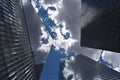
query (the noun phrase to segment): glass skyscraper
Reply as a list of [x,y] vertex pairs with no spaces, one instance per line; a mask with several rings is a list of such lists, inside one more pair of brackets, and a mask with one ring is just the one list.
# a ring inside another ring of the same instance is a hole
[[[99,0],[101,1],[95,0],[82,0],[82,5],[83,3],[82,9],[81,9],[83,14],[81,16],[82,20],[81,20],[83,25],[80,26],[82,26],[81,31],[81,46],[86,47],[94,48],[99,49],[107,50],[109,51],[120,52],[120,21],[119,23],[120,19],[120,9],[119,11],[120,5],[120,1],[118,0]],[[84,4],[88,5],[90,7],[86,7]]]
[[0,0],[0,80],[37,80],[37,76],[35,67],[34,66],[34,60],[32,51],[30,43],[25,20],[24,13],[22,5],[22,1],[20,0]]
[[[93,60],[81,54],[80,54],[76,56],[74,64],[75,64],[73,67],[73,68],[75,72],[75,73],[79,75],[80,80],[120,80],[120,73],[111,69],[112,68],[109,68],[106,66],[102,64],[100,64],[100,63]],[[70,76],[71,78],[73,77],[71,76]]]

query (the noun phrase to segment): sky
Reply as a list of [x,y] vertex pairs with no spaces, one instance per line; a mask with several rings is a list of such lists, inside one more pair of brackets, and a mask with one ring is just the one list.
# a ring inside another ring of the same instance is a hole
[[[60,60],[61,58],[65,58],[67,56],[65,54],[61,54],[59,50],[55,50],[53,46],[52,46],[47,59],[46,60],[46,64],[44,66],[42,73],[40,77],[40,80],[63,80],[59,78],[61,77],[59,77],[60,75]],[[56,56],[57,56],[57,57],[56,58]],[[62,67],[63,67],[63,66],[62,65]]]
[[40,34],[41,36],[40,26],[42,26],[43,25],[41,21],[40,22],[40,17],[39,17],[31,4],[29,0],[23,0],[24,2],[24,7],[25,15],[27,23],[27,26],[29,26],[28,29],[30,37],[31,45],[32,45],[32,49],[34,53],[35,57],[35,61],[36,65],[40,64],[45,62],[46,56],[48,53],[40,51],[41,50],[37,50],[40,45],[39,40]]
[[[118,53],[107,51],[103,51],[103,52],[101,55],[102,50],[88,48],[80,47],[80,32],[81,34],[80,28],[84,26],[90,22],[93,18],[101,12],[101,10],[99,10],[90,2],[86,0],[86,2],[83,2],[82,5],[84,7],[81,7],[81,0],[31,0],[31,2],[37,14],[40,18],[39,18],[42,22],[43,23],[39,24],[40,26],[38,30],[40,30],[40,34],[35,34],[38,35],[39,35],[39,42],[37,42],[37,45],[40,47],[37,47],[37,51],[39,51],[42,53],[44,53],[40,55],[48,56],[50,49],[51,51],[51,46],[54,46],[54,49],[62,52],[59,53],[65,53],[65,55],[67,55],[71,52],[73,52],[76,54],[83,54],[89,57],[94,60],[104,64],[107,66],[112,68],[118,71],[120,70],[120,63],[118,62],[119,60],[120,54]],[[65,67],[64,72],[71,72],[71,74],[74,74],[75,68],[74,70],[70,64],[73,62],[71,60],[71,63],[66,63],[67,66]],[[46,59],[45,57],[40,61],[41,63],[46,61]],[[68,77],[69,75],[64,74],[65,77]],[[89,18],[86,20],[85,16]],[[85,12],[88,11],[88,13]],[[82,19],[81,17],[82,14]],[[88,4],[89,2],[89,6]],[[33,33],[35,33],[34,31]],[[38,52],[37,54],[39,54]]]

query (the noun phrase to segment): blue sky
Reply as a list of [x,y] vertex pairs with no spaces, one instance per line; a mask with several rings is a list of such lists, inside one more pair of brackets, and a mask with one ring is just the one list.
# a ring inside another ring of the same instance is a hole
[[[94,12],[97,11],[94,7],[90,7],[90,6],[84,3],[83,4],[84,8],[83,12],[80,12],[81,6],[81,1],[79,0],[74,0],[76,1],[70,0],[64,0],[66,1],[60,0],[40,0],[31,0],[32,2],[32,4],[40,18],[43,24],[44,25],[40,27],[42,33],[40,36],[40,46],[38,49],[38,50],[43,51],[50,54],[47,57],[45,66],[43,70],[44,70],[42,77],[43,79],[45,75],[46,77],[47,72],[51,72],[55,69],[56,71],[55,73],[59,72],[58,71],[59,61],[57,61],[54,59],[60,60],[60,59],[63,55],[68,55],[68,53],[72,52],[75,54],[83,54],[91,58],[96,61],[98,61],[101,63],[102,63],[107,66],[112,67],[116,70],[120,70],[119,69],[120,66],[116,64],[120,64],[117,61],[119,57],[116,56],[111,54],[113,52],[105,51],[101,55],[101,50],[85,48],[81,48],[80,45],[80,26],[81,28],[80,21],[80,13],[84,13],[84,15],[85,17],[89,15],[91,15],[89,19],[89,20],[94,17],[97,13]],[[86,8],[89,12],[90,13],[85,13]],[[58,74],[54,75],[51,73],[51,75],[56,76],[57,79]],[[82,25],[88,24],[83,22],[82,21]],[[114,60],[112,61],[113,58],[117,58],[117,60]],[[54,49],[50,47],[53,46],[54,48]],[[54,68],[54,65],[55,66],[57,67]],[[53,63],[53,65],[50,64]],[[49,74],[48,77],[50,77]],[[43,80],[45,80],[44,78]],[[50,80],[49,78],[48,80]],[[55,53],[57,54],[54,54]],[[116,54],[117,56],[117,53]]]
[[[40,80],[59,80],[59,74],[60,76],[59,71],[60,73],[59,69],[60,63],[60,58],[63,58],[67,56],[65,54],[61,54],[60,51],[58,51],[54,50],[54,47],[52,47],[49,54],[47,59],[46,60],[46,64],[44,66],[43,71],[41,75]],[[56,56],[57,56],[57,57],[56,58]]]
[[[48,52],[49,54],[47,57],[46,62],[45,64],[41,75],[40,80],[59,80],[59,73],[60,73],[59,69],[60,63],[60,59],[65,58],[65,57],[74,55],[76,53],[72,53],[72,52],[71,50],[68,55],[68,51],[66,54],[66,49],[65,51],[64,47],[59,47],[59,48],[58,50],[54,49],[56,48],[56,45],[52,44],[50,46],[50,52]],[[59,30],[61,34],[61,36],[62,36],[64,40],[71,38],[73,37],[69,35],[71,34],[70,31],[66,32],[67,33],[62,33],[61,27],[62,28],[65,26],[62,24],[56,25],[54,21],[54,19],[53,21],[50,17],[49,19],[48,12],[49,9],[55,11],[56,9],[56,8],[51,6],[46,9],[44,9],[43,5],[42,7],[40,3],[37,3],[36,7],[39,8],[38,13],[38,14],[40,17],[44,25],[45,30],[51,39],[56,40],[57,40],[58,33],[55,33],[54,30],[53,32],[51,28],[57,28],[61,29]],[[42,44],[48,44],[49,42],[48,43],[48,38],[45,37],[41,37],[40,39]]]

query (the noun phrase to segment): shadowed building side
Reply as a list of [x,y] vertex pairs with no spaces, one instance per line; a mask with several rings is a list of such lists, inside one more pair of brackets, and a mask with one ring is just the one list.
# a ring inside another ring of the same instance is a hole
[[43,64],[44,61],[45,55],[46,54],[40,51],[38,51],[38,49],[40,46],[40,40],[39,42],[40,38],[39,40],[41,34],[40,31],[41,25],[42,27],[42,23],[40,19],[40,18],[33,7],[30,1],[31,0],[26,0],[26,1],[23,6],[24,9],[26,22],[28,30],[30,36],[30,40],[33,52],[35,61],[35,65],[37,69],[38,75],[40,76],[44,63]]
[[33,54],[29,40],[26,24],[23,9],[22,0],[0,0],[0,80],[37,80],[38,76],[37,78],[36,71],[34,65]]
[[74,72],[80,75],[80,79],[83,80],[120,80],[120,73],[111,69],[104,65],[99,63],[100,62],[97,62],[85,56],[80,54],[81,55],[76,56],[75,60],[75,64],[77,65],[73,65],[76,67],[74,67],[76,71]]
[[[91,6],[89,7],[93,7],[99,10],[97,11],[100,11],[100,14],[96,15],[92,21],[91,21],[84,26],[82,27],[81,32],[81,46],[94,48],[106,50],[118,52],[120,52],[120,21],[119,23],[120,19],[120,9],[119,11],[120,5],[120,1],[118,0],[110,0],[106,1],[109,3],[102,4],[105,0],[100,1],[94,0],[93,1],[93,3],[91,3],[87,0],[84,0],[82,1],[89,5]],[[89,16],[91,16],[90,14]],[[87,14],[87,11],[86,12]]]

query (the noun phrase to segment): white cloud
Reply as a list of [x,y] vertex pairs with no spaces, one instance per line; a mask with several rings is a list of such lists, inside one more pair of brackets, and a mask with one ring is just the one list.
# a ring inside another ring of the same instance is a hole
[[[83,26],[84,26],[92,20],[96,15],[100,14],[100,11],[95,8],[88,5],[84,3],[82,5],[82,13],[81,10],[81,0],[39,0],[39,1],[46,10],[47,10],[48,7],[53,6],[57,9],[53,11],[49,9],[48,12],[49,19],[50,18],[55,22],[58,27],[59,23],[63,24],[63,27],[61,29],[57,27],[53,28],[51,28],[52,32],[55,32],[57,35],[57,40],[53,40],[50,36],[45,30],[45,27],[42,26],[41,28],[42,34],[41,38],[49,39],[47,44],[42,44],[44,43],[40,42],[41,46],[40,45],[39,50],[41,50],[45,52],[49,52],[51,45],[52,45],[56,46],[56,50],[59,50],[61,48],[65,48],[66,52],[71,46],[75,46],[74,47],[74,50],[78,53],[82,52],[81,53],[91,58],[97,62],[100,56],[101,50],[89,49],[88,48],[82,49],[80,47],[80,42],[78,41],[79,42],[76,41],[80,39],[80,27]],[[105,51],[103,55],[102,56],[104,60],[112,64],[115,70],[120,71],[120,54],[118,53],[116,53]],[[70,38],[66,40],[64,38],[61,34],[67,34],[65,33],[70,32],[72,34]],[[33,7],[35,8],[36,12],[38,12],[38,8],[36,8],[36,4],[35,1],[37,0],[31,0],[32,2]],[[76,42],[78,42],[75,45],[76,46],[72,45]],[[70,30],[67,29],[67,26],[69,26]],[[81,16],[81,12],[82,14],[82,18],[80,18]],[[70,70],[72,75],[73,72]],[[75,39],[71,38],[74,37]],[[86,12],[87,10],[87,14]]]
[[41,34],[42,32],[41,38],[43,38],[47,39],[48,37],[48,33],[43,25],[41,28]]
[[98,61],[100,57],[101,52],[102,50],[92,48],[82,47],[80,49],[80,53],[96,61]]
[[50,19],[54,20],[54,21],[57,25],[58,21],[56,20],[56,16],[58,15],[58,10],[54,11],[53,11],[49,9],[48,11],[49,17]]
[[111,63],[113,65],[113,69],[119,72],[120,72],[120,53],[113,52],[109,51],[104,51],[102,55],[103,60],[109,62],[107,63]]
[[38,0],[31,0],[31,3],[37,13],[38,13],[39,10],[36,6],[36,1]]
[[[67,53],[68,49],[76,42],[78,41],[72,38],[72,33],[67,28],[66,22],[64,20],[57,22],[59,21],[55,18],[58,16],[60,10],[58,9],[62,8],[62,2],[64,1],[60,0],[55,3],[50,4],[46,4],[45,1],[41,0],[39,2],[43,7],[46,11],[47,9],[48,15],[48,17],[54,21],[56,25],[55,27],[50,28],[52,32],[55,32],[57,36],[56,35],[56,39],[52,39],[48,32],[47,33],[44,26],[44,29],[42,25],[41,29],[42,35],[41,34],[40,39],[44,38],[47,39],[48,42],[47,43],[43,43],[41,40],[40,43],[41,45],[38,50],[44,51],[45,52],[49,52],[50,49],[52,45],[54,46],[56,50],[59,50],[60,48],[64,48],[66,52],[64,53]],[[66,33],[70,33],[69,38],[67,39],[65,39],[63,35],[66,35]],[[47,7],[52,7],[50,6],[55,7],[56,10],[52,10]],[[35,8],[35,4],[36,6],[35,1],[33,1],[32,4],[34,7],[35,9],[36,7]],[[59,26],[61,23],[62,27]]]
[[[51,45],[51,43],[50,42],[47,44],[43,44],[42,41],[40,41],[41,46],[37,49],[40,50],[44,52],[49,52]],[[44,26],[42,26],[41,29],[42,36],[41,34],[40,38],[43,39],[41,38],[49,39],[49,41],[52,39],[48,37],[50,36],[49,35],[47,31],[46,31]]]
[[74,72],[66,67],[65,66],[63,73],[66,80],[67,80],[67,79],[70,75],[74,75]]
[[[67,54],[68,49],[78,40],[72,39],[72,34],[70,38],[66,39],[64,37],[61,33],[61,28],[59,27],[54,28],[54,30],[53,31],[57,34],[56,39],[52,39],[50,35],[49,35],[45,29],[46,28],[42,26],[41,28],[42,36],[41,34],[40,39],[44,38],[48,40],[48,43],[47,44],[43,44],[42,41],[40,43],[41,45],[38,50],[44,51],[45,52],[49,52],[50,49],[52,45],[55,46],[55,49],[58,50],[61,48],[64,48]],[[70,31],[69,30],[69,32],[70,32]]]
[[69,32],[71,31],[66,28],[66,23],[64,21],[63,24],[62,22],[63,26],[61,30],[62,34],[64,34],[64,35],[68,32]]
[[68,79],[68,77],[72,76],[72,79],[70,80],[82,80],[80,74],[75,72],[74,67],[75,69],[75,62],[74,64],[75,60],[74,58],[76,57],[72,56],[70,58],[65,60],[65,66],[63,70],[63,75],[66,80]]
[[66,80],[67,80],[67,78],[71,75],[73,75],[74,77],[74,72],[71,68],[70,70],[70,63],[69,65],[70,61],[71,60],[66,59],[65,62],[65,66],[63,70],[63,75]]
[[[63,7],[62,2],[64,1],[60,0],[58,1],[52,0],[54,1],[51,0],[52,3],[48,4],[45,3],[50,1],[40,0],[42,1],[38,1],[41,3],[45,10],[47,10],[48,9],[48,12],[49,15],[47,16],[51,19],[54,20],[55,24],[58,25],[59,23],[57,17],[58,15],[59,17],[60,9]],[[52,7],[51,6],[56,8],[56,10],[54,10],[54,11],[49,9],[48,8],[48,7]]]

